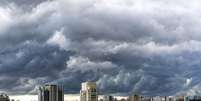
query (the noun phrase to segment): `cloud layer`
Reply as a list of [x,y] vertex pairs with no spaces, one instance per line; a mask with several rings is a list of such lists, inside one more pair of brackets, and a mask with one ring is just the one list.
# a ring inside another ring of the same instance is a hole
[[128,94],[137,93],[147,95],[163,95],[186,94],[193,91],[193,94],[200,94],[200,87],[201,81],[200,77],[201,65],[201,48],[200,12],[200,4],[198,0],[194,0],[186,2],[179,0],[133,0],[87,0],[83,1],[77,0],[50,0],[46,1],[40,0],[30,0],[26,2],[23,0],[2,0],[0,6],[0,83],[0,89],[2,92],[17,93],[31,93],[35,92],[35,87],[42,84],[49,83],[65,84],[65,93],[78,93],[80,88],[80,83],[86,81],[96,81],[100,89],[100,93],[111,93]]

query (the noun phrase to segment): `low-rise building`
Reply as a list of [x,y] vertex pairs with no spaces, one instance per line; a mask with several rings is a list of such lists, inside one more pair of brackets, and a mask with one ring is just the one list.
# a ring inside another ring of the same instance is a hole
[[141,96],[139,95],[132,95],[128,97],[128,101],[141,101]]
[[10,101],[9,96],[6,94],[0,94],[0,101]]
[[105,95],[103,97],[103,101],[114,101],[114,97],[113,96]]

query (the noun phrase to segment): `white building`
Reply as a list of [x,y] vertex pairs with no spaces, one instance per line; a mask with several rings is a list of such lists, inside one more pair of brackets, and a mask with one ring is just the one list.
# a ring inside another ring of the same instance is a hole
[[114,97],[113,96],[105,95],[103,97],[103,101],[114,101]]
[[96,83],[92,82],[85,82],[81,84],[80,97],[80,101],[98,101],[98,94],[97,90]]

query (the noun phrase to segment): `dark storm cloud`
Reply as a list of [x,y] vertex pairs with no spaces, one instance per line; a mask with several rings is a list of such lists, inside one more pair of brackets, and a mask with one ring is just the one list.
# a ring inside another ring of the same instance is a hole
[[199,4],[195,1],[186,3],[181,0],[172,1],[166,0],[162,1],[156,0],[109,0],[104,0],[100,1],[90,0],[81,1],[77,0],[63,0],[45,1],[41,0],[37,1],[29,0],[24,1],[22,0],[11,1],[7,0],[0,8],[0,77],[0,81],[8,80],[8,82],[3,82],[0,86],[0,90],[12,93],[31,93],[35,92],[35,86],[47,83],[53,83],[64,84],[66,93],[75,93],[79,92],[81,82],[88,81],[96,81],[100,89],[101,93],[116,93],[129,94],[136,93],[148,95],[161,95],[186,94],[199,92],[199,88],[201,83],[200,76],[200,59],[201,53],[200,49],[201,45],[200,23]]
[[[35,87],[34,82],[38,83],[44,83],[50,80],[53,80],[58,78],[58,74],[61,70],[65,69],[65,64],[67,59],[68,60],[70,55],[74,54],[71,52],[59,50],[58,47],[46,45],[47,44],[42,44],[35,42],[26,42],[13,47],[12,47],[1,50],[0,55],[0,72],[1,80],[5,80],[8,81],[1,84],[1,88],[6,90],[9,88],[11,91],[14,90],[14,92],[18,91],[20,92],[24,90],[32,89],[34,88],[29,88],[31,87]],[[23,85],[28,85],[28,80],[33,81],[33,84],[30,81],[30,85],[34,86],[30,86],[26,89],[26,86],[23,89]]]
[[36,6],[36,5],[41,3],[42,2],[49,1],[47,0],[1,0],[0,3],[0,5],[4,6],[5,5],[10,4],[8,3],[13,3],[20,6],[26,6],[24,7],[31,6]]

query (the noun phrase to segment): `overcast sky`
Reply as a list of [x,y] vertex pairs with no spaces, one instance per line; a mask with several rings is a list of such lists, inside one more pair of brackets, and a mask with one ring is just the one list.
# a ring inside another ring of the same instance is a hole
[[79,93],[80,87],[80,83],[86,81],[92,81],[96,82],[101,93],[130,94],[137,93],[147,95],[163,95],[186,94],[201,94],[201,15],[201,2],[198,0],[184,1],[186,0],[47,0],[0,0],[0,88],[0,92],[5,92],[15,94],[19,94],[34,93],[38,85],[49,84],[64,84],[66,93]]

